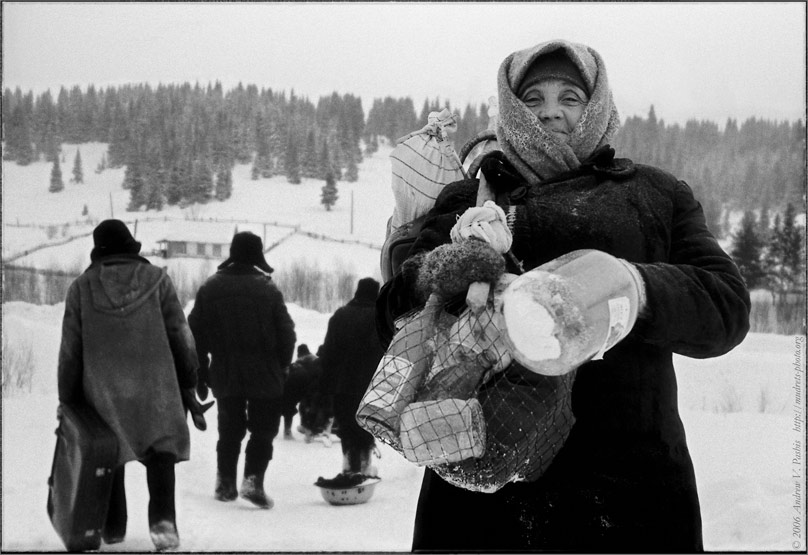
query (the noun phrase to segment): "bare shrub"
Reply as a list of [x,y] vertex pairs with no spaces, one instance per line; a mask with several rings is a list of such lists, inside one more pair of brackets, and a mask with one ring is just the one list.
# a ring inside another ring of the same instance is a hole
[[720,413],[735,413],[743,411],[741,398],[734,384],[725,381],[721,393],[721,397],[715,410]]
[[776,301],[770,293],[763,295],[753,295],[751,300],[750,321],[750,331],[758,333],[769,333],[786,335],[805,334],[805,320],[806,312],[805,297],[797,294],[782,297]]
[[18,391],[30,392],[32,388],[33,375],[35,371],[33,349],[30,339],[23,337],[13,342],[9,339],[4,329],[2,336],[2,387],[3,397],[9,396]]
[[284,296],[285,301],[295,303],[302,307],[325,313],[330,313],[346,303],[352,298],[358,279],[351,269],[341,265],[335,268],[323,269],[317,265],[299,259],[273,274],[273,278]]
[[40,297],[39,276],[34,270],[26,268],[19,268],[6,265],[3,269],[2,284],[3,302],[17,301],[37,304],[41,303]]
[[215,271],[214,265],[212,261],[208,261],[208,263],[201,265],[196,272],[189,270],[187,265],[179,264],[169,267],[167,271],[173,283],[180,302],[183,307],[196,297],[197,292],[201,286]]

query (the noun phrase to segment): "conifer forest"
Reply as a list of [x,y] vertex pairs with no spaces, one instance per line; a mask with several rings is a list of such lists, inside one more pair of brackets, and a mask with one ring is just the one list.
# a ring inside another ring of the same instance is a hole
[[[39,159],[52,163],[51,181],[41,186],[56,195],[63,187],[63,179],[81,180],[84,172],[126,167],[121,186],[130,191],[129,211],[160,210],[165,206],[221,201],[231,196],[232,170],[235,164],[251,164],[253,180],[283,175],[289,183],[300,183],[303,177],[324,180],[323,203],[328,210],[338,194],[337,181],[356,181],[362,157],[376,150],[381,139],[393,145],[397,139],[425,125],[429,112],[449,108],[459,120],[454,139],[456,150],[489,125],[487,105],[457,107],[439,99],[425,101],[419,112],[411,98],[375,98],[366,113],[359,96],[333,93],[313,101],[305,96],[242,84],[226,92],[219,82],[206,85],[131,85],[103,88],[61,87],[55,98],[49,90],[41,94],[5,89],[2,106],[4,161],[25,165]],[[769,121],[755,118],[720,122],[689,120],[684,125],[664,123],[651,105],[647,117],[626,117],[613,143],[618,156],[665,169],[690,184],[703,206],[709,229],[720,239],[727,239],[749,285],[783,292],[802,287],[804,228],[796,219],[805,209],[806,175],[806,122]],[[97,168],[82,168],[79,150],[66,161],[61,145],[107,142],[108,152]],[[745,214],[739,224],[729,220],[732,213]]]

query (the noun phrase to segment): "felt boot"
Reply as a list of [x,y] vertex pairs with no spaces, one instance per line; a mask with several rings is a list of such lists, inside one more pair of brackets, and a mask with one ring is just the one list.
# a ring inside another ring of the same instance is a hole
[[165,551],[177,549],[180,543],[176,525],[174,522],[167,520],[161,520],[150,525],[150,536],[157,551]]
[[274,503],[264,490],[264,478],[272,453],[272,447],[271,438],[263,435],[252,434],[245,450],[244,478],[241,487],[240,496],[262,509],[269,509],[273,507]]
[[261,509],[271,509],[274,505],[274,501],[266,493],[263,486],[264,475],[251,474],[253,475],[245,475],[241,486],[240,495],[243,499],[249,501]]

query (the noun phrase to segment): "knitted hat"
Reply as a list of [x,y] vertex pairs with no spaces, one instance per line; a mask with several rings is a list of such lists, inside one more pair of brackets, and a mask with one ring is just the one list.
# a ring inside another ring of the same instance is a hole
[[263,244],[261,238],[249,231],[241,232],[235,234],[231,243],[229,258],[219,265],[219,269],[224,268],[233,263],[239,263],[251,265],[257,267],[267,273],[271,273],[275,270],[268,265],[263,253]]
[[94,230],[93,233],[94,247],[91,252],[91,261],[95,261],[99,258],[106,256],[117,254],[139,254],[141,247],[141,243],[135,240],[125,223],[116,219],[103,220]]
[[584,91],[589,95],[591,91],[584,81],[580,71],[563,49],[559,49],[542,55],[533,60],[517,88],[517,96],[521,97],[528,88],[533,85],[547,79],[558,79],[572,83]]
[[376,300],[378,296],[380,288],[380,284],[374,278],[361,278],[358,283],[354,298],[358,300]]
[[299,344],[297,348],[297,355],[298,357],[302,357],[311,354],[307,344]]

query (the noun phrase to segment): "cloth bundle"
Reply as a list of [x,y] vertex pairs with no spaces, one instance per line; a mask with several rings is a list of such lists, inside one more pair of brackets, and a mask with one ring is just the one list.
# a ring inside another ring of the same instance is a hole
[[390,155],[392,168],[392,186],[395,202],[395,208],[388,227],[388,235],[393,233],[396,229],[426,213],[434,206],[436,198],[445,185],[464,178],[463,168],[449,135],[457,130],[457,119],[447,108],[438,112],[431,112],[428,117],[428,123],[422,128],[398,139],[397,144]]

